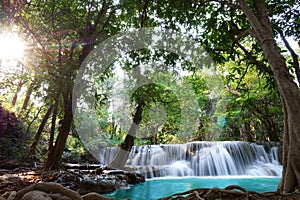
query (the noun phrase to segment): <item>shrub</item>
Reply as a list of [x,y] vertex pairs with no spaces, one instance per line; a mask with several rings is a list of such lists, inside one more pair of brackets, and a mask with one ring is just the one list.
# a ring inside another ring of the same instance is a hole
[[20,160],[24,157],[23,156],[27,151],[27,138],[25,134],[24,133],[24,126],[22,120],[17,117],[16,117],[14,113],[7,110],[0,104],[0,160],[11,160],[13,159]]

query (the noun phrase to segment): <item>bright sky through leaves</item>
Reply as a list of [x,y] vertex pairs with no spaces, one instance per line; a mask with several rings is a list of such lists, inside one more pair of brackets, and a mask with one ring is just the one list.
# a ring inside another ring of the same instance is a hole
[[2,33],[0,36],[0,58],[2,61],[17,60],[22,58],[24,54],[25,48],[25,44],[16,34],[12,33]]

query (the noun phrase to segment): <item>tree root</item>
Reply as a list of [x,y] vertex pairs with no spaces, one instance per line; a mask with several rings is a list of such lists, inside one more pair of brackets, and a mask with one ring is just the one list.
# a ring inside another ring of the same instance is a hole
[[[277,199],[285,200],[300,199],[300,193],[298,192],[286,194],[281,194],[274,192],[259,193],[248,191],[244,188],[240,186],[235,185],[231,185],[223,189],[217,188],[205,188],[195,189],[165,197],[159,200],[172,200],[176,199],[181,200],[196,200],[194,199],[203,200],[230,200],[234,199],[245,200],[279,200]],[[50,196],[52,200],[112,200],[112,199],[96,193],[89,193],[85,195],[81,196],[77,192],[64,187],[60,184],[51,182],[40,182],[27,187],[17,192],[13,191],[0,196],[0,200],[22,200],[22,199],[26,193],[36,190],[41,191],[46,193]]]
[[174,194],[170,196],[159,199],[160,200],[192,200],[196,199],[203,200],[217,200],[215,199],[222,200],[230,200],[234,199],[245,200],[275,200],[282,199],[280,200],[300,199],[300,193],[284,194],[280,194],[276,192],[257,193],[257,192],[248,191],[244,188],[240,186],[235,185],[231,185],[223,189],[217,188],[205,188],[193,189],[185,192]]
[[82,200],[113,200],[110,198],[106,197],[102,195],[100,195],[97,193],[91,192],[93,193],[89,193],[87,194],[82,196]]
[[60,184],[52,182],[42,182],[40,183],[36,183],[21,190],[17,192],[13,191],[8,194],[2,195],[0,198],[0,200],[4,199],[5,200],[21,200],[25,194],[29,192],[37,190],[37,191],[41,191],[46,193],[54,200],[56,199],[63,200],[61,199],[68,200],[111,200],[111,198],[106,197],[102,195],[95,193],[89,193],[85,195],[81,196],[78,192],[66,188]]
[[63,196],[69,197],[70,199],[75,200],[82,200],[81,196],[76,192],[72,190],[68,189],[64,187],[60,184],[51,182],[44,182],[40,183],[37,183],[23,189],[18,192],[13,200],[21,200],[22,197],[28,192],[34,190],[39,190],[48,193],[59,193]]

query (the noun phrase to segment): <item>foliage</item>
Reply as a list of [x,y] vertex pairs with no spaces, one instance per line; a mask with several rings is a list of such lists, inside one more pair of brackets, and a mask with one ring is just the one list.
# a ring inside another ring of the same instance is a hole
[[162,85],[151,83],[140,87],[132,94],[132,101],[138,103],[136,102],[142,101],[145,103],[144,110],[142,116],[142,121],[140,125],[139,130],[140,138],[150,139],[151,143],[149,144],[164,144],[172,142],[172,137],[177,133],[180,122],[181,115],[180,108],[180,103],[177,98],[172,92],[172,91],[167,89]]
[[[229,73],[225,76],[227,84],[227,97],[228,105],[227,103],[226,124],[223,136],[223,140],[229,140],[233,139],[238,140],[240,139],[254,142],[261,141],[279,141],[283,133],[283,116],[280,101],[276,87],[270,87],[269,82],[254,71],[249,69],[246,75],[235,74],[235,78],[232,77],[233,73]],[[248,138],[244,138],[241,134],[242,128],[247,125],[248,134]],[[230,64],[227,70],[232,70]]]
[[84,158],[84,157],[86,154],[86,150],[83,145],[81,141],[78,137],[70,135],[67,140],[66,145],[62,159],[63,162],[72,163],[77,163],[88,162],[88,158]]
[[28,143],[29,135],[26,135],[24,124],[22,120],[15,115],[15,113],[11,112],[6,109],[0,104],[0,152],[1,152],[0,156],[0,160],[7,159],[13,159],[22,160],[24,155],[22,155],[28,151]]

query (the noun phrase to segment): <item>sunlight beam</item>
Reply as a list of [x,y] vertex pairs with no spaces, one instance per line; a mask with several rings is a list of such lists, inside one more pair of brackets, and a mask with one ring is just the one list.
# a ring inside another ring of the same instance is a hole
[[0,35],[0,59],[3,60],[17,60],[21,59],[24,55],[24,53],[26,45],[18,35],[13,33],[3,33],[1,34]]

